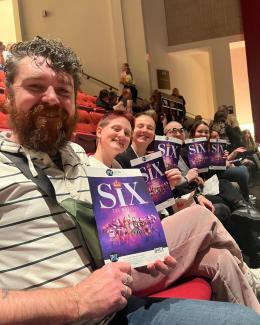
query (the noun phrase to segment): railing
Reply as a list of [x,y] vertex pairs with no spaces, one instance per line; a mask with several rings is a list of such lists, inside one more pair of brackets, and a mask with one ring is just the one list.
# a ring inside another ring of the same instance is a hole
[[[90,75],[83,71],[81,72],[84,78],[85,77],[87,79],[91,79],[109,88],[109,90],[113,90],[118,91],[120,90],[118,88],[111,85],[97,78]],[[137,99],[138,99],[142,101],[144,100],[143,98],[138,96]]]
[[119,89],[99,79],[92,76],[91,76],[83,71],[81,72],[83,76],[87,79],[91,79],[102,84],[103,85],[109,88],[109,90],[114,90],[118,91]]
[[[174,96],[162,93],[161,96],[161,104],[162,108],[168,109],[170,112],[174,113],[174,112],[178,113],[179,112],[183,112],[181,111],[183,110],[176,107],[175,108],[176,104],[183,104],[183,103],[182,99],[179,98]],[[190,112],[186,111],[186,116],[187,116],[194,119],[198,114],[194,114]],[[211,120],[204,118],[203,119],[209,122]]]

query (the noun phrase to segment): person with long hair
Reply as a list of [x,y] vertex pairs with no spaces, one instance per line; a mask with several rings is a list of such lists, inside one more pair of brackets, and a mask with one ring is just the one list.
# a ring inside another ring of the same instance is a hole
[[[249,190],[248,186],[249,174],[247,168],[244,166],[236,166],[228,165],[226,171],[220,171],[216,172],[219,178],[228,180],[231,182],[236,182],[239,184],[241,192],[243,196],[244,200],[249,201]],[[209,140],[212,136],[212,134],[211,130],[214,131],[217,132],[213,125],[210,131],[210,129],[207,123],[203,121],[196,121],[192,126],[190,130],[190,137],[192,138],[205,137]],[[242,152],[246,149],[240,147],[233,150],[229,157],[227,155],[227,161],[233,159],[234,155],[234,152]],[[213,137],[216,138],[216,136]]]
[[[171,255],[177,260],[177,264],[171,269],[167,275],[168,279],[166,286],[172,281],[176,281],[182,274],[193,276],[204,276],[211,279],[211,283],[217,292],[218,300],[227,300],[227,290],[224,289],[225,294],[221,293],[216,286],[215,277],[221,268],[220,273],[225,272],[231,272],[230,267],[219,265],[221,259],[222,249],[213,250],[213,246],[225,248],[232,252],[235,245],[237,250],[238,246],[217,218],[208,210],[198,206],[194,206],[179,212],[162,220],[162,224],[165,232]],[[129,131],[130,127],[130,123],[126,123],[129,127],[125,130],[123,121],[125,117],[119,115],[120,111],[116,114],[110,114],[101,119],[97,128],[97,150],[94,156],[90,157],[90,165],[102,167],[118,167],[115,159],[123,165],[128,156],[128,163],[131,157],[140,157],[146,154],[148,145],[153,140],[155,124],[152,118],[144,113],[136,117],[133,132],[133,138],[131,146],[126,149],[127,143],[130,143]],[[133,292],[145,291],[151,293],[154,286],[164,288],[163,278],[154,280],[148,275],[142,275],[138,274],[134,279],[139,278],[138,289],[133,288]],[[213,235],[202,251],[200,251],[201,240],[205,235],[205,230],[212,222],[216,223],[217,227],[222,229],[217,231],[218,236]],[[243,263],[242,270],[242,274],[248,274],[248,269]],[[176,182],[179,178],[179,172],[171,179]],[[232,278],[232,276],[222,274],[222,278]],[[123,160],[118,158],[123,151]],[[242,259],[240,252],[239,260]],[[218,284],[223,289],[223,285]],[[193,238],[191,242],[189,238]],[[230,247],[230,240],[232,244]],[[218,279],[217,282],[222,280]]]
[[123,88],[129,88],[132,94],[132,99],[135,104],[137,100],[137,98],[138,93],[135,82],[133,78],[133,75],[130,69],[130,67],[128,63],[124,63],[121,68],[120,83],[121,84],[123,85]]

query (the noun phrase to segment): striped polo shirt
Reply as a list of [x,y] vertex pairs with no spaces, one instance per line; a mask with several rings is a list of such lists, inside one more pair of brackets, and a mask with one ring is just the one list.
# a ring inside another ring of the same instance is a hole
[[84,166],[88,164],[88,158],[82,148],[76,144],[68,142],[60,151],[61,158],[64,170],[59,169],[47,154],[26,150],[19,145],[8,140],[10,134],[3,131],[0,135],[0,287],[10,289],[29,289],[41,287],[46,288],[57,288],[74,285],[90,274],[91,268],[90,264],[77,235],[77,230],[73,221],[58,205],[53,204],[48,196],[40,191],[36,184],[25,177],[17,167],[4,156],[1,152],[22,152],[27,158],[32,172],[35,165],[42,168],[54,186],[57,196],[57,200],[60,201],[68,197],[72,197],[83,200],[89,200],[89,191],[87,177]]

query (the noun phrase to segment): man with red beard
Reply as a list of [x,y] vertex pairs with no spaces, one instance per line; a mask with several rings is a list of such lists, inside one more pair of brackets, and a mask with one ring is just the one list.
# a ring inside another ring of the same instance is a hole
[[[211,324],[219,324],[220,319],[231,325],[244,324],[259,324],[260,318],[252,309],[233,304],[170,299],[160,300],[155,302],[131,297],[137,272],[141,274],[139,280],[141,284],[143,272],[148,280],[149,272],[155,277],[159,275],[167,275],[175,265],[174,259],[169,257],[164,261],[157,261],[140,272],[132,270],[128,263],[111,263],[93,272],[89,257],[79,239],[74,222],[67,213],[38,187],[35,182],[25,176],[6,154],[13,156],[21,155],[26,162],[32,177],[40,176],[40,170],[45,173],[53,185],[58,203],[67,197],[77,198],[83,201],[89,199],[89,190],[85,166],[89,163],[83,148],[69,141],[76,120],[75,97],[80,81],[79,77],[81,69],[78,59],[72,51],[59,42],[36,37],[33,41],[16,43],[11,50],[12,56],[6,64],[6,82],[11,131],[0,134],[0,282],[0,324],[67,324],[71,323],[84,324],[123,324],[123,320],[132,325],[142,324],[208,324],[209,318]],[[260,307],[249,285],[244,281],[245,301],[251,295],[251,307],[260,313]],[[121,310],[125,311],[117,314],[114,318],[114,313]]]

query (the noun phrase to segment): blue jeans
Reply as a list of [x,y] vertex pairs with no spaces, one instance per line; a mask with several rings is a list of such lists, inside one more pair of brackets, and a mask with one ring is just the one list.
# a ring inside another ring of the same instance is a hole
[[154,303],[148,299],[148,302],[141,298],[134,298],[143,301],[140,306],[126,312],[127,319],[123,322],[122,319],[113,319],[112,324],[144,325],[213,325],[260,325],[260,316],[253,310],[247,307],[237,304],[209,301],[174,299],[157,299]]
[[244,198],[244,199],[248,201],[249,197],[248,180],[249,182],[249,174],[248,170],[246,166],[241,165],[241,166],[230,167],[221,173],[219,174],[220,178],[228,179],[229,181],[238,183],[242,194]]

